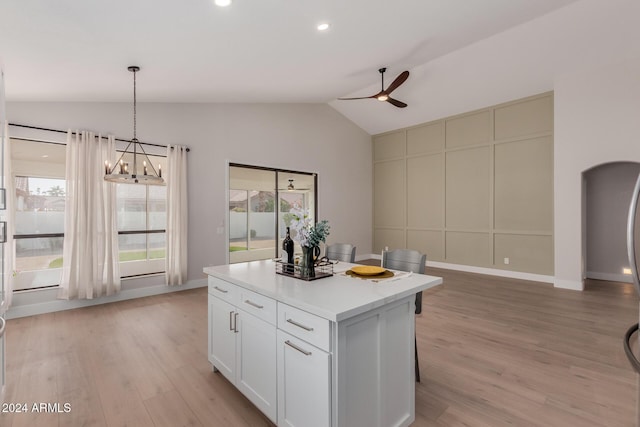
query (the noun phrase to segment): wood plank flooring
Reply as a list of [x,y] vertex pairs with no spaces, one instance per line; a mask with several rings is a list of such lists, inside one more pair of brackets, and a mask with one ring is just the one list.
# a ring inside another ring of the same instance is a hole
[[[627,327],[638,321],[638,298],[631,285],[590,281],[585,292],[554,289],[552,285],[429,268],[426,273],[444,277],[444,285],[424,295],[423,314],[417,317],[417,336],[422,382],[416,385],[416,426],[607,426],[638,426],[638,377],[632,370],[622,350],[622,337]],[[0,413],[0,426],[273,426],[269,421],[221,375],[213,373],[207,360],[207,290],[199,289],[7,321],[7,403],[27,403],[28,413]],[[46,413],[31,412],[33,403],[59,403],[62,412]],[[65,413],[62,404],[69,403],[72,411]]]

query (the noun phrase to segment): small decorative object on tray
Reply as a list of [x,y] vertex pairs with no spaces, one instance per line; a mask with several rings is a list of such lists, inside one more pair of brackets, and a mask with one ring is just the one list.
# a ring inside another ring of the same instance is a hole
[[309,276],[309,268],[304,268],[297,264],[290,264],[281,260],[276,260],[275,265],[276,273],[279,274],[307,281],[310,281],[326,277],[333,276],[333,263],[332,263],[324,258],[314,263],[314,274]]
[[282,245],[283,251],[287,253],[287,264],[289,264],[285,270],[289,273],[293,273],[294,269],[293,270],[294,258],[294,243],[290,236],[290,228],[286,226],[286,236],[284,240]]
[[[320,243],[325,242],[328,235],[330,227],[325,219],[315,224],[307,211],[302,209],[297,205],[287,213],[291,229],[295,232],[293,239],[299,243],[303,252],[299,265],[295,267],[299,270],[299,275],[303,278],[311,278],[306,280],[313,280],[316,274],[316,266],[320,267],[319,263],[320,251]],[[290,266],[284,270],[289,271]]]

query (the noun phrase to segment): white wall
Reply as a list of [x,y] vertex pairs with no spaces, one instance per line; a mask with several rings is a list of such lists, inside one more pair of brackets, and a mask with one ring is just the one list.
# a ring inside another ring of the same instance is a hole
[[555,180],[554,214],[555,230],[555,286],[577,289],[583,289],[584,266],[582,256],[583,235],[582,230],[582,172],[600,164],[618,161],[640,161],[640,59],[635,59],[570,74],[557,79],[555,86]]
[[[188,156],[189,206],[189,221],[188,280],[202,280],[202,267],[226,263],[226,232],[218,235],[215,230],[225,223],[226,165],[227,161],[318,173],[319,218],[329,220],[331,227],[330,241],[353,242],[361,253],[371,253],[372,191],[371,140],[369,135],[327,105],[320,104],[155,104],[138,103],[138,136],[141,141],[163,144],[186,144],[192,149]],[[9,122],[59,129],[78,128],[105,133],[110,132],[121,138],[130,138],[132,134],[132,107],[126,103],[14,103],[6,105]],[[122,288],[164,284],[163,276],[128,282]]]

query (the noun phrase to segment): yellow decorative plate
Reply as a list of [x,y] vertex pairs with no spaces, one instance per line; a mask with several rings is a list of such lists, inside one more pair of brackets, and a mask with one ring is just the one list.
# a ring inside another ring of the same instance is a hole
[[375,266],[356,266],[358,267],[353,267],[352,266],[351,271],[359,275],[369,276],[373,276],[381,274],[385,272],[386,271],[384,268]]

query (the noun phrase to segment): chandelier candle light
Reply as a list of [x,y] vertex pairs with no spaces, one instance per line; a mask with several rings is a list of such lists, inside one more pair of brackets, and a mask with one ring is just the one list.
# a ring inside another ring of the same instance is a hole
[[[136,128],[137,122],[136,73],[141,69],[137,66],[129,66],[128,70],[134,74],[134,97],[133,108],[134,112],[133,119],[133,137],[116,163],[113,167],[110,163],[105,162],[105,180],[118,183],[142,184],[155,185],[165,185],[162,175],[161,167],[159,164],[157,172],[141,144],[137,139]],[[129,154],[133,156],[133,168],[130,174],[128,162],[123,161],[125,154]],[[143,175],[138,174],[138,154],[147,160],[143,161]],[[147,161],[151,169],[150,174],[147,166]],[[115,172],[118,167],[118,173]]]

